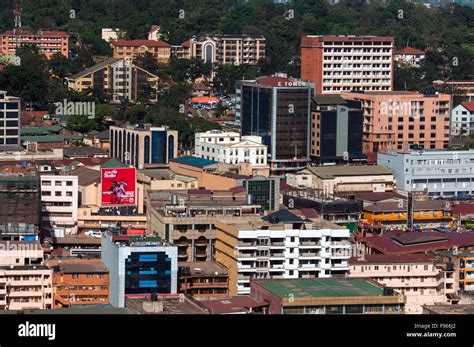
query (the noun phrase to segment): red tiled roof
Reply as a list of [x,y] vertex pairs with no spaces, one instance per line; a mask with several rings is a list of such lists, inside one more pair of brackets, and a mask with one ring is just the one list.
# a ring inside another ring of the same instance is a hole
[[[384,232],[384,235],[374,235],[360,238],[359,241],[376,250],[384,254],[400,254],[421,253],[425,253],[429,251],[449,249],[453,247],[463,247],[474,246],[474,233],[470,232],[455,233],[455,232],[446,233],[436,232],[409,232],[400,234],[399,232]],[[414,237],[418,236],[423,237],[433,237],[431,241],[427,240],[424,242],[415,243],[412,239],[411,244],[406,244],[404,245],[393,239],[400,236],[405,237]]]
[[400,50],[398,54],[403,55],[424,55],[425,53],[426,52],[410,47],[406,47],[401,50]]
[[111,43],[115,46],[127,46],[138,47],[142,46],[153,47],[170,47],[172,46],[168,43],[164,41],[160,40],[154,41],[156,40],[145,40],[139,39],[141,40],[118,40]]
[[318,213],[315,209],[311,208],[303,208],[299,209],[290,209],[288,210],[296,216],[302,218],[300,217],[305,217],[309,219],[314,218],[319,218],[319,214]]
[[352,257],[348,260],[350,265],[361,264],[389,264],[412,263],[425,263],[430,262],[437,258],[433,255],[421,253],[422,254],[366,254],[362,257]]
[[195,103],[210,103],[217,102],[220,100],[216,97],[208,97],[204,96],[202,97],[195,97],[189,100],[192,102]]
[[238,193],[244,192],[247,190],[243,187],[239,186],[231,188],[230,187],[229,191],[235,194]]
[[454,215],[465,214],[474,214],[474,203],[462,203],[454,205],[451,211]]
[[464,101],[466,102],[462,102],[461,105],[466,109],[471,112],[474,112],[474,101]]
[[188,40],[181,43],[182,48],[183,47],[190,47],[191,43],[191,40]]

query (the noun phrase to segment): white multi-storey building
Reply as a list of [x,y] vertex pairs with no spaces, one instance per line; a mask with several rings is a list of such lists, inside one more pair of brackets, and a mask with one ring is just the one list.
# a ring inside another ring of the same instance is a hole
[[257,222],[235,223],[216,222],[216,261],[229,270],[230,290],[231,295],[242,295],[250,293],[250,280],[254,278],[263,279],[267,278],[271,279],[285,278],[290,279],[341,276],[345,275],[349,269],[348,260],[351,254],[352,246],[349,240],[349,229],[338,229],[338,226],[323,220],[315,221],[303,220],[286,210],[281,210],[268,216]]
[[77,234],[77,228],[78,194],[78,176],[56,175],[50,172],[41,175],[41,192],[42,214],[42,220],[41,225],[42,229],[50,230],[57,237],[64,237],[64,235]]
[[20,98],[9,96],[8,97],[6,91],[0,91],[0,145],[16,145],[20,144],[19,130],[20,128],[20,118],[21,102]]
[[449,197],[474,194],[474,150],[447,151],[445,150],[419,150],[421,151],[381,153],[378,154],[378,164],[389,169],[394,173],[396,186],[399,189],[410,191],[427,191],[429,196],[438,196]]
[[45,309],[52,309],[52,270],[43,264],[44,256],[42,245],[37,241],[0,241],[0,310],[22,310]]
[[474,132],[474,102],[464,102],[460,104],[453,109],[451,113],[451,136],[468,136]]
[[213,130],[203,133],[195,133],[195,156],[202,158],[235,165],[242,163],[248,163],[254,166],[267,166],[267,146],[263,144],[261,136],[242,136],[236,132],[225,132],[218,130]]

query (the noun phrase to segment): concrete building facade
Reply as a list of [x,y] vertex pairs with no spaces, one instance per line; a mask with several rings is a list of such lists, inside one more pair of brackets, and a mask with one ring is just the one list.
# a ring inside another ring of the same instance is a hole
[[350,255],[349,229],[340,229],[334,224],[320,220],[315,222],[304,221],[287,210],[281,210],[266,217],[259,221],[246,223],[239,222],[229,223],[217,221],[216,226],[216,261],[221,265],[227,268],[229,272],[229,291],[231,295],[241,295],[250,294],[250,280],[255,279],[261,279],[284,278],[289,279],[327,277],[343,275],[349,270],[348,260]]
[[364,91],[391,91],[393,87],[393,75],[394,37],[360,36],[350,35],[346,36],[324,35],[308,35],[301,38],[301,78],[312,82],[316,87],[316,94],[337,94],[344,92],[359,90]]
[[166,164],[169,160],[177,157],[178,151],[178,131],[169,129],[167,126],[162,127],[140,126],[126,126],[124,127],[110,126],[110,146],[109,153],[111,157],[117,158],[124,163],[132,165],[139,169],[145,168],[147,164]]
[[474,150],[460,151],[438,151],[440,150],[426,151],[420,150],[420,151],[384,153],[379,153],[378,158],[378,164],[387,168],[394,173],[395,181],[397,188],[409,191],[427,191],[429,196],[435,196],[451,197],[466,194],[474,194]]
[[109,268],[110,288],[110,304],[115,307],[125,307],[126,301],[126,297],[143,296],[150,296],[153,294],[177,294],[178,269],[177,260],[177,247],[162,243],[159,238],[150,236],[146,237],[136,237],[107,233],[102,237],[101,246],[101,256],[102,262]]
[[384,152],[394,150],[407,150],[417,147],[428,149],[440,149],[445,148],[449,145],[450,109],[451,97],[447,94],[425,94],[413,92],[399,91],[395,92],[341,93],[342,97],[361,102],[363,110],[363,122],[364,126],[363,149],[364,153]]
[[41,203],[42,209],[41,228],[52,232],[55,237],[64,237],[64,235],[77,234],[78,190],[78,176],[45,174],[40,176],[41,186]]

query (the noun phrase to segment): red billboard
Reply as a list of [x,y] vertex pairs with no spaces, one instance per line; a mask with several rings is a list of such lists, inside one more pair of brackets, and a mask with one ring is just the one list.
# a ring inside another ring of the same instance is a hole
[[102,193],[101,191],[102,206],[123,205],[136,205],[136,168],[102,168],[101,173]]

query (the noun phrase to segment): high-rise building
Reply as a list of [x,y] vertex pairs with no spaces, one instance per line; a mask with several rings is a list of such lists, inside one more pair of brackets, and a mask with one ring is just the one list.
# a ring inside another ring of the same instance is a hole
[[7,31],[0,35],[0,52],[4,55],[16,55],[16,50],[23,45],[28,44],[37,45],[39,52],[49,59],[55,54],[59,53],[68,59],[69,53],[69,36],[66,32],[56,31],[42,31],[34,33],[22,30],[20,31]]
[[103,262],[109,269],[110,289],[110,304],[115,307],[125,307],[125,302],[127,295],[132,297],[138,295],[145,296],[165,294],[177,294],[178,269],[177,258],[177,247],[162,243],[159,237],[147,236],[135,236],[121,235],[108,232],[102,237],[101,244],[101,258]]
[[178,143],[178,132],[175,130],[171,130],[167,127],[153,127],[152,126],[127,126],[123,127],[113,126],[110,127],[110,147],[109,152],[111,157],[115,157],[119,159],[123,162],[134,166],[139,169],[143,169],[148,164],[166,164],[171,159],[177,157]]
[[6,92],[0,90],[0,145],[19,145],[20,143],[19,133],[20,125],[20,121],[21,99],[16,97],[7,96]]
[[321,163],[328,162],[346,162],[361,159],[363,158],[362,141],[363,143],[363,118],[361,104],[357,101],[346,100],[338,96],[319,95],[313,99],[313,104],[311,122],[311,156],[317,161]]
[[290,78],[283,74],[259,77],[255,80],[238,81],[236,85],[237,101],[238,105],[236,115],[237,119],[240,123],[242,135],[261,136],[264,143],[268,148],[271,175],[283,175],[288,171],[300,169],[306,165],[310,157],[310,131],[311,99],[314,95],[314,85],[303,81]]
[[301,38],[301,78],[315,84],[317,94],[338,94],[344,91],[389,91],[393,90],[394,48],[394,37],[361,36],[309,35]]
[[402,91],[393,92],[371,92],[341,93],[342,98],[361,102],[363,113],[364,125],[363,150],[364,154],[379,152],[402,150],[406,151],[413,148],[438,149],[446,148],[449,144],[450,122],[450,95],[436,93],[432,94]]

